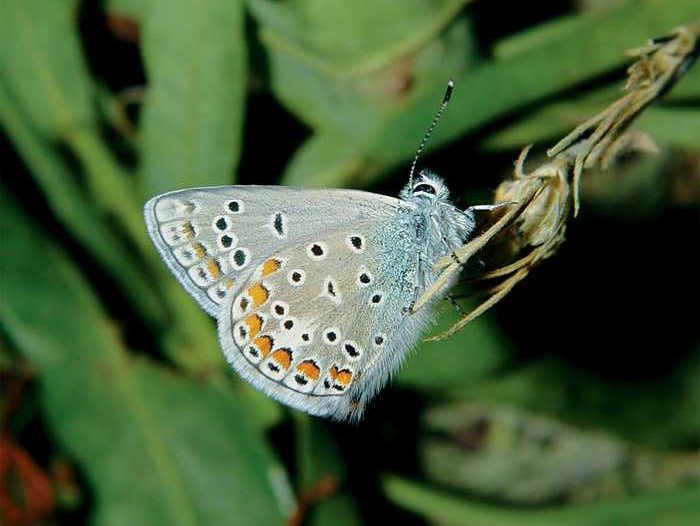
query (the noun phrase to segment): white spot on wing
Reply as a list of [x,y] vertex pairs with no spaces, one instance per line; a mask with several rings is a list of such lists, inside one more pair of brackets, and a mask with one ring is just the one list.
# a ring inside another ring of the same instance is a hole
[[237,236],[231,232],[227,232],[217,237],[217,248],[221,251],[228,251],[236,247],[238,242]]
[[179,264],[185,267],[189,267],[201,260],[206,253],[204,246],[198,243],[190,243],[173,249],[173,254]]
[[328,327],[323,332],[323,340],[327,345],[331,345],[333,346],[338,344],[340,340],[341,336],[339,329],[336,327]]
[[211,227],[216,233],[222,232],[226,232],[230,230],[232,226],[232,222],[230,218],[222,215],[223,216],[218,216],[212,221]]
[[243,293],[238,296],[233,303],[232,310],[232,315],[233,319],[239,319],[251,312],[252,308],[252,300],[247,294]]
[[366,287],[370,285],[373,281],[373,277],[371,273],[362,265],[358,270],[356,281],[358,287]]
[[191,201],[185,201],[172,197],[164,197],[157,201],[154,208],[156,219],[160,222],[170,221],[174,219],[187,217],[192,215],[195,209],[195,203]]
[[239,199],[233,199],[226,202],[225,207],[226,213],[240,214],[245,211],[245,206],[244,202]]
[[346,356],[352,361],[356,361],[361,357],[362,351],[361,347],[355,342],[351,340],[347,340],[343,342],[342,349]]
[[304,270],[300,269],[293,269],[288,272],[287,277],[288,283],[293,286],[297,287],[303,285],[306,278],[306,274]]
[[272,316],[277,319],[281,319],[289,314],[289,308],[288,304],[282,301],[276,300],[272,305],[270,311]]
[[320,261],[325,259],[328,255],[328,248],[326,243],[319,241],[311,243],[306,247],[307,256],[313,261]]
[[236,270],[241,270],[247,266],[251,258],[250,249],[243,247],[239,247],[229,253],[229,262],[232,268]]
[[352,234],[346,238],[345,242],[348,247],[351,251],[356,253],[360,253],[364,252],[366,245],[366,241],[364,236],[359,234]]

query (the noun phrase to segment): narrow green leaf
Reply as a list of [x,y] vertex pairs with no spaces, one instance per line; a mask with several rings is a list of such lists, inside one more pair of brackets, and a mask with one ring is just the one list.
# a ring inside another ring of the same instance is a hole
[[40,131],[42,135],[55,139],[62,137],[71,129],[84,124],[92,119],[90,104],[91,89],[87,80],[88,74],[83,60],[75,59],[80,55],[77,28],[77,0],[56,1],[28,0],[20,2],[9,0],[0,0],[0,19],[4,20],[3,44],[0,48],[0,75],[4,80],[9,91],[23,108],[28,118]]
[[[443,390],[448,389],[458,389],[462,386],[468,385],[497,371],[504,363],[508,356],[508,343],[489,319],[487,315],[476,320],[461,331],[447,340],[435,342],[421,341],[395,379],[401,385],[414,388]],[[460,318],[452,309],[445,309],[438,319],[438,324],[428,334],[438,334],[448,328]]]
[[489,403],[470,402],[466,403],[440,403],[429,408],[423,417],[424,437],[420,445],[421,466],[430,481],[466,494],[499,501],[509,505],[550,505],[554,503],[581,504],[599,502],[642,492],[672,490],[694,482],[700,484],[700,455],[684,452],[661,452],[639,447],[607,433],[578,428],[512,406]]
[[69,454],[79,463],[95,495],[94,521],[98,524],[203,524],[280,524],[283,518],[269,478],[279,471],[257,430],[246,407],[225,388],[187,379],[142,360],[135,363],[84,281],[62,252],[46,241],[4,192],[0,194],[0,219],[9,256],[0,261],[0,325],[12,344],[27,358],[39,377],[40,394],[49,425]]
[[0,19],[7,21],[3,44],[0,48],[0,77],[8,94],[22,110],[29,122],[45,140],[68,146],[81,162],[89,192],[103,213],[113,213],[133,242],[145,253],[148,242],[144,233],[140,211],[141,205],[127,177],[115,162],[111,154],[98,137],[96,116],[93,103],[94,88],[89,76],[78,38],[77,23],[78,2],[74,0],[65,1],[26,0],[21,2],[0,0]]
[[78,185],[64,159],[59,155],[54,146],[33,129],[28,118],[6,90],[4,80],[0,78],[0,115],[6,132],[31,171],[53,212],[91,255],[115,280],[128,296],[132,303],[150,325],[163,324],[165,313],[152,284],[146,279],[146,275],[120,243],[112,230],[106,227],[99,212]]
[[152,4],[151,0],[106,0],[105,5],[107,13],[113,13],[122,16],[137,18],[141,16],[149,8],[149,4]]
[[580,370],[562,361],[542,360],[504,376],[472,385],[465,385],[455,391],[455,398],[511,405],[554,417],[563,421],[587,428],[605,428],[631,441],[660,448],[693,449],[700,431],[700,347],[669,373],[656,379],[623,385]]
[[298,412],[294,412],[298,480],[297,485],[302,496],[320,483],[331,487],[335,484],[335,490],[317,501],[312,503],[309,510],[310,517],[308,523],[313,526],[353,526],[362,524],[358,511],[351,497],[344,486],[346,482],[346,470],[341,452],[335,445],[334,438],[323,421]]
[[[624,51],[640,46],[651,37],[666,34],[680,24],[691,22],[698,16],[697,0],[639,0],[616,3],[609,9],[579,16],[573,29],[578,38],[573,38],[555,33],[551,37],[523,52],[502,60],[492,61],[466,73],[456,80],[456,87],[449,110],[436,130],[430,147],[435,148],[468,133],[473,132],[490,121],[607,72],[630,61]],[[376,175],[409,158],[415,149],[416,138],[421,136],[442,95],[442,89],[437,89],[423,96],[390,123],[375,141],[376,146],[370,157]]]
[[[534,113],[515,124],[500,130],[486,139],[484,143],[485,148],[500,149],[516,149],[528,144],[554,140],[564,135],[576,126],[602,110],[605,105],[574,101],[549,105],[543,109]],[[692,149],[700,143],[700,111],[692,107],[659,107],[649,107],[633,125],[633,129],[648,133],[653,140],[664,144]]]
[[496,44],[493,49],[493,56],[498,60],[510,58],[536,48],[554,40],[565,38],[576,38],[578,28],[580,23],[576,14],[573,15],[563,16],[539,25],[529,27],[520,32],[505,38]]
[[408,101],[436,85],[445,86],[448,79],[467,68],[474,54],[473,33],[468,17],[460,16],[445,27],[439,26],[432,39],[413,51],[409,58],[398,59],[375,71],[360,74],[355,72],[341,80],[318,70],[281,48],[269,45],[272,88],[278,97],[290,110],[315,129],[316,133],[295,155],[283,177],[283,182],[303,185],[354,186],[365,184],[368,180],[365,174],[377,171],[367,167],[368,152],[376,148],[375,139],[387,120],[403,110]]
[[654,493],[593,505],[584,505],[539,509],[521,509],[503,508],[459,498],[395,476],[389,476],[384,480],[384,490],[391,501],[436,523],[454,526],[549,526],[555,524],[571,526],[635,526],[641,524],[652,526],[688,526],[696,524],[700,519],[700,487],[695,487],[660,493]]
[[[205,315],[186,299],[186,295],[167,274],[147,236],[142,214],[143,202],[129,177],[117,163],[97,131],[97,118],[93,104],[94,86],[88,74],[78,37],[77,24],[77,2],[30,0],[19,2],[0,0],[0,19],[9,21],[5,39],[7,46],[0,46],[0,75],[3,92],[7,92],[9,111],[13,111],[35,131],[39,140],[56,148],[65,147],[79,159],[87,190],[73,205],[77,210],[94,209],[106,229],[109,220],[118,224],[138,249],[145,266],[161,280],[168,311],[175,320],[176,326],[166,333],[164,346],[171,357],[180,363],[198,367],[202,364],[210,364],[213,356],[222,363],[216,350],[215,335]],[[67,171],[56,168],[51,174],[51,183],[47,182],[47,176],[35,176],[48,195],[65,185],[67,193],[74,184],[63,179]],[[70,229],[79,218],[67,215],[66,209],[57,209],[60,218]],[[74,191],[66,200],[78,197]],[[14,128],[8,128],[10,135],[14,134]],[[87,223],[82,228],[89,228],[91,224]]]
[[143,52],[148,81],[148,89],[142,117],[142,146],[141,169],[144,197],[184,187],[231,184],[240,154],[247,76],[243,0],[215,0],[204,2],[193,0],[152,1],[141,22]]
[[[383,0],[377,3],[359,2],[351,6],[347,2],[307,0],[285,3],[256,0],[250,4],[261,28],[261,37],[268,53],[270,78],[273,91],[288,108],[316,130],[332,128],[360,138],[376,134],[377,123],[393,112],[402,110],[408,98],[463,71],[474,54],[473,35],[467,18],[459,15],[461,0],[431,2],[424,0],[411,0],[419,9]],[[368,27],[384,27],[393,33],[368,31]],[[359,19],[372,19],[371,26],[362,26]],[[344,16],[347,10],[355,12],[350,18]],[[337,26],[338,18],[343,18],[343,22]]]
[[332,187],[340,181],[349,181],[361,176],[362,160],[363,154],[369,146],[364,144],[353,134],[345,134],[330,130],[319,132],[304,143],[297,151],[286,169],[282,180],[282,184],[294,186],[319,187]]
[[330,76],[352,76],[378,69],[398,58],[406,55],[428,42],[455,17],[467,0],[406,0],[399,2],[388,0],[376,0],[371,3],[360,0],[295,0],[283,3],[266,0],[249,0],[254,15],[262,25],[263,40],[308,64],[312,68]]

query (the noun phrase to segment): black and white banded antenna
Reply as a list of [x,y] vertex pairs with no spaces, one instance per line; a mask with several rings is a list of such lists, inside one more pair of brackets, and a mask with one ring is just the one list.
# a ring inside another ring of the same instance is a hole
[[425,133],[418,147],[412,162],[409,175],[409,188],[412,188],[414,175],[418,160],[424,149],[431,135],[438,123],[443,113],[447,107],[454,89],[454,82],[451,78],[448,82],[442,102],[436,114],[435,115],[431,124]]

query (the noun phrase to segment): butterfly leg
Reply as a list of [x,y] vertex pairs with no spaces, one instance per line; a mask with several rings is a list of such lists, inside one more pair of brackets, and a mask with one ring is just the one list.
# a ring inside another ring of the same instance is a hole
[[[404,312],[411,313],[416,312],[415,306],[421,295],[421,290],[425,290],[426,286],[425,281],[421,277],[421,273],[416,272],[416,281],[420,280],[423,282],[415,284],[413,299],[408,308],[404,308]],[[434,264],[434,259],[429,258],[427,254],[419,250],[416,255],[416,269],[424,268],[431,269]]]
[[463,309],[461,305],[459,304],[454,296],[450,294],[449,293],[446,297],[446,298],[453,306],[454,307],[456,312],[462,317],[467,316],[467,314]]
[[519,204],[515,201],[506,201],[492,204],[478,205],[474,205],[467,208],[464,212],[468,213],[476,211],[482,211],[491,212],[498,209],[509,206]]
[[[418,299],[410,311],[415,312],[421,308],[437,294],[475,253],[481,249],[507,225],[511,222],[523,205],[518,203],[521,206],[513,206],[495,223],[479,236],[458,248],[450,254],[440,259],[433,267],[435,271],[443,270],[430,288],[424,292],[422,296]],[[492,206],[510,206],[511,202],[505,203],[498,203]]]

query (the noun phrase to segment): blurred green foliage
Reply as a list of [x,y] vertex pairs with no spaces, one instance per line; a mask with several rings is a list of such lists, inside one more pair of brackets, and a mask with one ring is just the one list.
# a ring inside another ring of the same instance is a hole
[[[697,524],[700,520],[697,449],[700,445],[700,357],[696,316],[658,318],[664,343],[627,351],[600,333],[598,353],[607,360],[589,362],[574,353],[577,331],[595,332],[606,326],[593,306],[581,305],[561,290],[552,298],[530,288],[514,299],[515,312],[500,307],[448,341],[421,343],[359,426],[332,424],[284,409],[229,373],[217,347],[214,325],[167,272],[147,238],[141,214],[142,203],[156,193],[184,187],[273,181],[306,186],[351,186],[395,191],[404,182],[405,166],[439,102],[447,78],[456,78],[457,92],[429,147],[451,146],[430,160],[449,167],[451,186],[472,196],[494,189],[525,142],[545,146],[618,96],[626,51],[700,16],[697,0],[641,0],[546,2],[538,9],[486,1],[211,0],[0,0],[0,122],[3,128],[0,227],[5,245],[0,261],[0,373],[2,398],[0,496],[0,517],[9,524],[284,524],[342,525],[400,523],[493,525],[544,524]],[[661,156],[631,160],[614,175],[598,174],[584,185],[584,210],[602,211],[610,224],[648,225],[674,216],[673,284],[689,298],[698,292],[697,206],[700,201],[700,68],[695,68],[657,105],[644,114],[637,124],[660,144]],[[37,516],[26,465],[8,464],[11,443],[35,460],[34,475],[49,483],[52,497]],[[589,262],[563,258],[536,271],[546,283],[548,273],[569,272],[567,287],[590,268]],[[660,251],[642,248],[605,263],[626,270]],[[616,458],[596,471],[596,480],[576,480],[576,474],[589,473],[601,450]],[[601,223],[583,221],[569,237],[601,236]],[[570,316],[570,326],[556,327],[547,317],[569,308],[590,318]],[[641,283],[650,310],[662,313],[664,296]],[[440,311],[437,329],[449,326],[458,315],[448,307]],[[649,264],[644,280],[669,279]],[[607,362],[616,363],[626,374],[608,374]],[[620,296],[615,290],[600,289],[600,298]],[[637,298],[620,300],[633,311]]]

